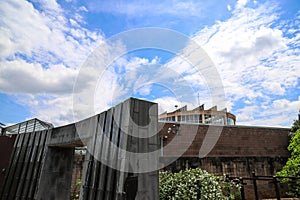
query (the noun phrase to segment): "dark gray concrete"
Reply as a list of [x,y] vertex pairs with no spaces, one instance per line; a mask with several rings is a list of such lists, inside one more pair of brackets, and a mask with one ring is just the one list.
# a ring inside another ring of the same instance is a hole
[[74,154],[74,148],[48,147],[43,169],[41,173],[40,181],[38,187],[37,200],[65,200],[70,198],[70,194],[72,175],[73,164]]
[[121,199],[125,197],[125,185],[127,180],[136,180],[136,188],[129,191],[134,191],[135,199],[158,199],[158,160],[160,151],[156,154],[148,155],[148,153],[156,150],[160,147],[157,131],[157,105],[150,102],[133,99],[129,99],[124,102],[98,115],[88,119],[84,123],[88,125],[82,125],[80,121],[80,127],[90,126],[84,137],[92,139],[86,141],[89,152],[87,153],[83,171],[83,184],[81,190],[81,199]]
[[158,199],[158,160],[160,151],[151,154],[160,147],[157,130],[157,104],[136,99],[131,98],[102,113],[72,124],[36,133],[35,132],[19,134],[14,147],[14,152],[12,157],[9,171],[6,176],[6,180],[1,191],[1,200],[27,199],[50,200],[65,200],[70,198],[70,191],[71,185],[74,154],[74,147],[83,146],[87,146],[87,151],[84,164],[80,200],[87,200],[106,199],[108,200],[125,198],[125,183],[134,183],[134,187],[127,185],[131,194],[126,194],[134,199]]
[[84,146],[83,145],[83,144],[77,133],[76,129],[75,124],[70,124],[68,125],[52,129],[52,133],[50,138],[47,142],[47,145],[50,146],[70,147]]

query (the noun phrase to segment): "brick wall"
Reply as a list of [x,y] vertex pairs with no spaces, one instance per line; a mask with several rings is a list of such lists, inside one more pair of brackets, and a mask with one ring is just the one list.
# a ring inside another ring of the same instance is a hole
[[[160,136],[163,138],[164,151],[164,155],[160,160],[160,164],[169,163],[168,160],[175,160],[174,157],[179,158],[174,162],[163,169],[176,172],[183,169],[199,167],[215,175],[223,175],[225,174],[236,177],[251,177],[252,170],[256,172],[256,175],[265,176],[272,176],[283,167],[290,154],[287,149],[289,138],[288,134],[290,130],[282,128],[251,127],[233,126],[224,126],[219,137],[215,133],[210,135],[215,138],[216,143],[208,155],[202,158],[199,157],[199,151],[209,128],[221,128],[219,127],[210,127],[207,125],[196,125],[180,124],[180,126],[169,123],[159,123]],[[257,181],[259,198],[267,198],[276,197],[274,187],[271,183],[264,181]],[[254,195],[253,184],[251,181],[246,181],[245,192],[246,199],[255,199]],[[286,188],[281,184],[280,189],[281,195],[284,195]],[[180,152],[184,155],[180,156]]]
[[[206,157],[281,157],[285,158],[289,157],[289,153],[287,149],[289,137],[288,136],[288,129],[280,128],[250,127],[230,126],[224,126],[220,136],[211,152]],[[177,152],[185,150],[185,144],[192,143],[183,154],[184,157],[197,157],[204,138],[207,134],[209,126],[207,125],[195,125],[181,124],[178,129],[179,138],[178,141],[171,141],[176,140],[175,136],[177,135],[172,132],[168,133],[168,128],[174,129],[173,124],[167,123],[165,124],[159,123],[160,136],[167,136],[164,142],[164,146],[168,146],[164,151],[164,156],[178,156]]]

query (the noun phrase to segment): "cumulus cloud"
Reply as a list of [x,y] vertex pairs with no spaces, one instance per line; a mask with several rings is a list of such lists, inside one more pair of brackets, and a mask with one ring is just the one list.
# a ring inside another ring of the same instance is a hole
[[[78,17],[78,13],[73,13],[76,18],[70,18],[55,0],[45,1],[32,1],[34,2],[12,0],[12,1],[0,1],[0,35],[1,39],[0,44],[0,92],[15,96],[19,99],[18,103],[30,109],[33,117],[39,117],[44,120],[52,122],[56,125],[72,121],[71,108],[73,105],[71,100],[72,98],[73,85],[80,67],[88,55],[97,45],[103,41],[103,36],[99,33],[87,30],[82,25]],[[83,88],[88,86],[88,74],[85,75],[86,82],[82,84]]]
[[[92,61],[96,59],[105,65],[99,68],[97,63],[86,60],[91,52],[99,45],[103,47],[104,39],[100,33],[91,31],[84,28],[84,20],[80,13],[74,13],[68,16],[55,0],[33,2],[12,0],[0,2],[0,92],[19,96],[19,103],[30,108],[33,116],[60,125],[73,121],[74,102],[76,105],[75,118],[80,119],[101,111],[131,96],[143,96],[148,97],[153,93],[151,99],[159,104],[159,112],[174,110],[175,105],[183,106],[187,104],[191,109],[197,105],[197,94],[200,93],[200,102],[212,106],[209,86],[215,79],[203,68],[196,68],[181,56],[176,57],[169,62],[161,66],[159,58],[148,59],[136,57],[132,58],[123,57],[116,59],[116,55],[126,53],[126,48],[121,43],[107,46],[93,55]],[[226,106],[237,115],[238,124],[273,125],[289,126],[295,117],[299,109],[300,99],[299,95],[295,94],[297,99],[289,100],[284,96],[298,85],[300,70],[299,52],[298,47],[300,43],[299,24],[291,21],[278,21],[280,12],[276,5],[261,4],[251,8],[249,0],[239,0],[235,6],[229,4],[227,8],[233,15],[225,21],[218,21],[214,25],[205,27],[194,35],[192,39],[198,43],[209,55],[220,74],[226,95]],[[141,2],[125,4],[121,2],[116,6],[112,6],[106,1],[99,7],[90,5],[86,7],[81,7],[77,12],[86,12],[90,10],[97,9],[102,12],[118,13],[123,12],[129,15],[147,14],[149,9],[154,12],[150,15],[170,14],[183,17],[188,16],[201,17],[202,4],[198,4],[193,1],[181,2],[177,1],[170,7],[160,4],[154,4],[150,7],[145,8]],[[74,81],[77,80],[75,87],[75,99],[85,103],[77,104],[72,95]],[[160,96],[155,96],[155,84],[160,86]],[[93,113],[84,112],[91,104]]]
[[23,60],[14,60],[12,61],[4,61],[0,63],[0,91],[4,93],[8,93],[13,94],[17,93],[30,94],[40,94],[47,93],[51,94],[68,93],[72,92],[73,84],[77,74],[77,70],[65,67],[64,65],[59,64],[55,65],[51,65],[47,68],[43,68],[41,64],[35,63],[28,63]]
[[[273,108],[270,104],[275,95],[284,97],[288,91],[296,86],[299,78],[300,70],[299,66],[300,62],[298,58],[299,52],[296,47],[299,42],[299,38],[297,34],[287,37],[288,31],[293,28],[296,24],[285,25],[292,22],[287,22],[283,23],[279,21],[279,14],[277,7],[266,3],[254,8],[247,7],[247,0],[239,0],[232,12],[233,16],[228,20],[219,22],[211,27],[207,27],[196,34],[194,38],[208,53],[216,65],[222,78],[226,94],[228,105],[236,107],[237,121],[242,124],[273,125],[279,124],[288,126],[292,120],[297,114],[300,104],[294,110],[286,111],[287,113],[292,112],[294,116],[290,115],[280,121],[272,122],[269,120],[263,120],[267,117],[272,118],[267,114],[263,115]],[[288,103],[295,105],[297,101]],[[242,102],[247,104],[240,104]]]
[[[83,28],[74,26],[75,19],[72,19],[73,26],[70,26],[65,14],[56,1],[39,1],[38,3],[34,4],[27,1],[1,1],[0,6],[1,20],[0,18],[1,29],[2,47],[0,52],[1,60],[9,58],[10,60],[20,56],[29,58],[35,61],[46,65],[49,63],[63,63],[69,67],[77,68],[80,63],[84,61],[86,57],[95,46],[97,44],[95,40],[101,40],[102,36],[98,33],[96,37],[90,37],[96,34]],[[40,10],[35,8],[40,5]]]

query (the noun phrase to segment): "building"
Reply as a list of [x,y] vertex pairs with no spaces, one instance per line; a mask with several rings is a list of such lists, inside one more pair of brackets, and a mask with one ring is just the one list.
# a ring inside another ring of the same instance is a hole
[[172,112],[165,112],[159,115],[159,121],[164,122],[177,122],[181,123],[198,124],[205,124],[226,125],[235,125],[236,123],[236,116],[231,113],[227,112],[227,109],[217,110],[217,106],[215,106],[207,110],[204,109],[204,104],[192,110],[187,110],[187,105],[184,106]]
[[[13,199],[17,196],[32,199],[36,196],[40,199],[68,199],[72,188],[76,185],[76,181],[81,177],[82,181],[81,194],[86,195],[83,199],[96,195],[114,195],[120,198],[128,194],[141,195],[145,193],[157,195],[146,199],[158,199],[158,171],[147,173],[120,173],[93,157],[89,151],[85,151],[87,145],[93,145],[94,152],[102,152],[115,163],[121,163],[132,158],[119,156],[123,151],[136,153],[155,152],[160,149],[158,157],[151,156],[141,160],[148,163],[141,165],[136,161],[137,166],[149,166],[154,163],[160,165],[162,169],[174,172],[189,168],[202,168],[215,175],[221,175],[226,174],[230,176],[247,178],[251,177],[253,171],[259,176],[272,176],[283,167],[290,155],[287,149],[289,141],[289,129],[270,127],[236,126],[234,115],[224,110],[218,111],[216,106],[205,111],[203,105],[193,110],[187,111],[187,105],[170,113],[159,114],[160,123],[157,119],[157,104],[154,110],[147,110],[155,103],[134,99],[129,99],[113,108],[91,117],[75,123],[59,127],[54,127],[50,124],[37,119],[33,119],[3,128],[0,138],[0,199]],[[268,182],[258,182],[260,198],[269,198],[274,197],[274,190]],[[198,156],[202,146],[206,147],[205,142],[206,138],[214,138],[215,142],[207,156]],[[245,190],[246,199],[255,199],[253,195],[254,184],[248,180]],[[103,143],[105,137],[112,138],[112,142],[126,148],[120,148],[117,152],[112,145]],[[97,146],[95,142],[82,143],[90,137],[94,139],[96,134],[102,144]],[[129,127],[128,135],[115,123],[118,118],[124,127]],[[78,136],[78,130],[83,130],[84,138]],[[135,185],[134,189],[130,190],[130,185]],[[148,121],[151,115],[155,120]],[[133,135],[148,136],[139,138]],[[208,130],[220,130],[212,133]],[[135,128],[137,124],[143,128]],[[285,192],[284,188],[280,188],[281,192]],[[110,176],[116,177],[111,179],[106,178]],[[132,116],[134,120],[127,120]],[[149,126],[144,127],[149,121]],[[104,133],[98,128],[103,128]],[[78,187],[73,190],[78,192]],[[45,192],[50,195],[44,196]],[[117,187],[121,187],[120,191]]]

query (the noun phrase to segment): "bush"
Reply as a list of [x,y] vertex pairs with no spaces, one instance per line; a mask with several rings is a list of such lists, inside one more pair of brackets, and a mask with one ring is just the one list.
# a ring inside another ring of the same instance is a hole
[[198,168],[196,169],[191,169],[178,172],[179,173],[160,172],[160,200],[187,199],[194,199],[209,200],[214,199],[218,200],[229,199],[239,199],[240,197],[239,185],[229,182],[225,181],[224,177],[220,177],[214,176],[203,170]]
[[[286,163],[286,164],[281,171],[276,173],[279,176],[284,176],[299,177],[300,175],[300,129],[298,129],[295,133],[291,133],[291,138],[289,142],[288,150],[291,152],[291,156]],[[300,197],[300,179],[294,180],[286,178],[281,180],[282,183],[287,183],[288,185],[288,190],[286,194],[292,197]]]
[[79,200],[80,189],[81,185],[82,184],[81,179],[79,179],[75,182],[77,183],[71,187],[71,195],[70,199],[73,200]]

